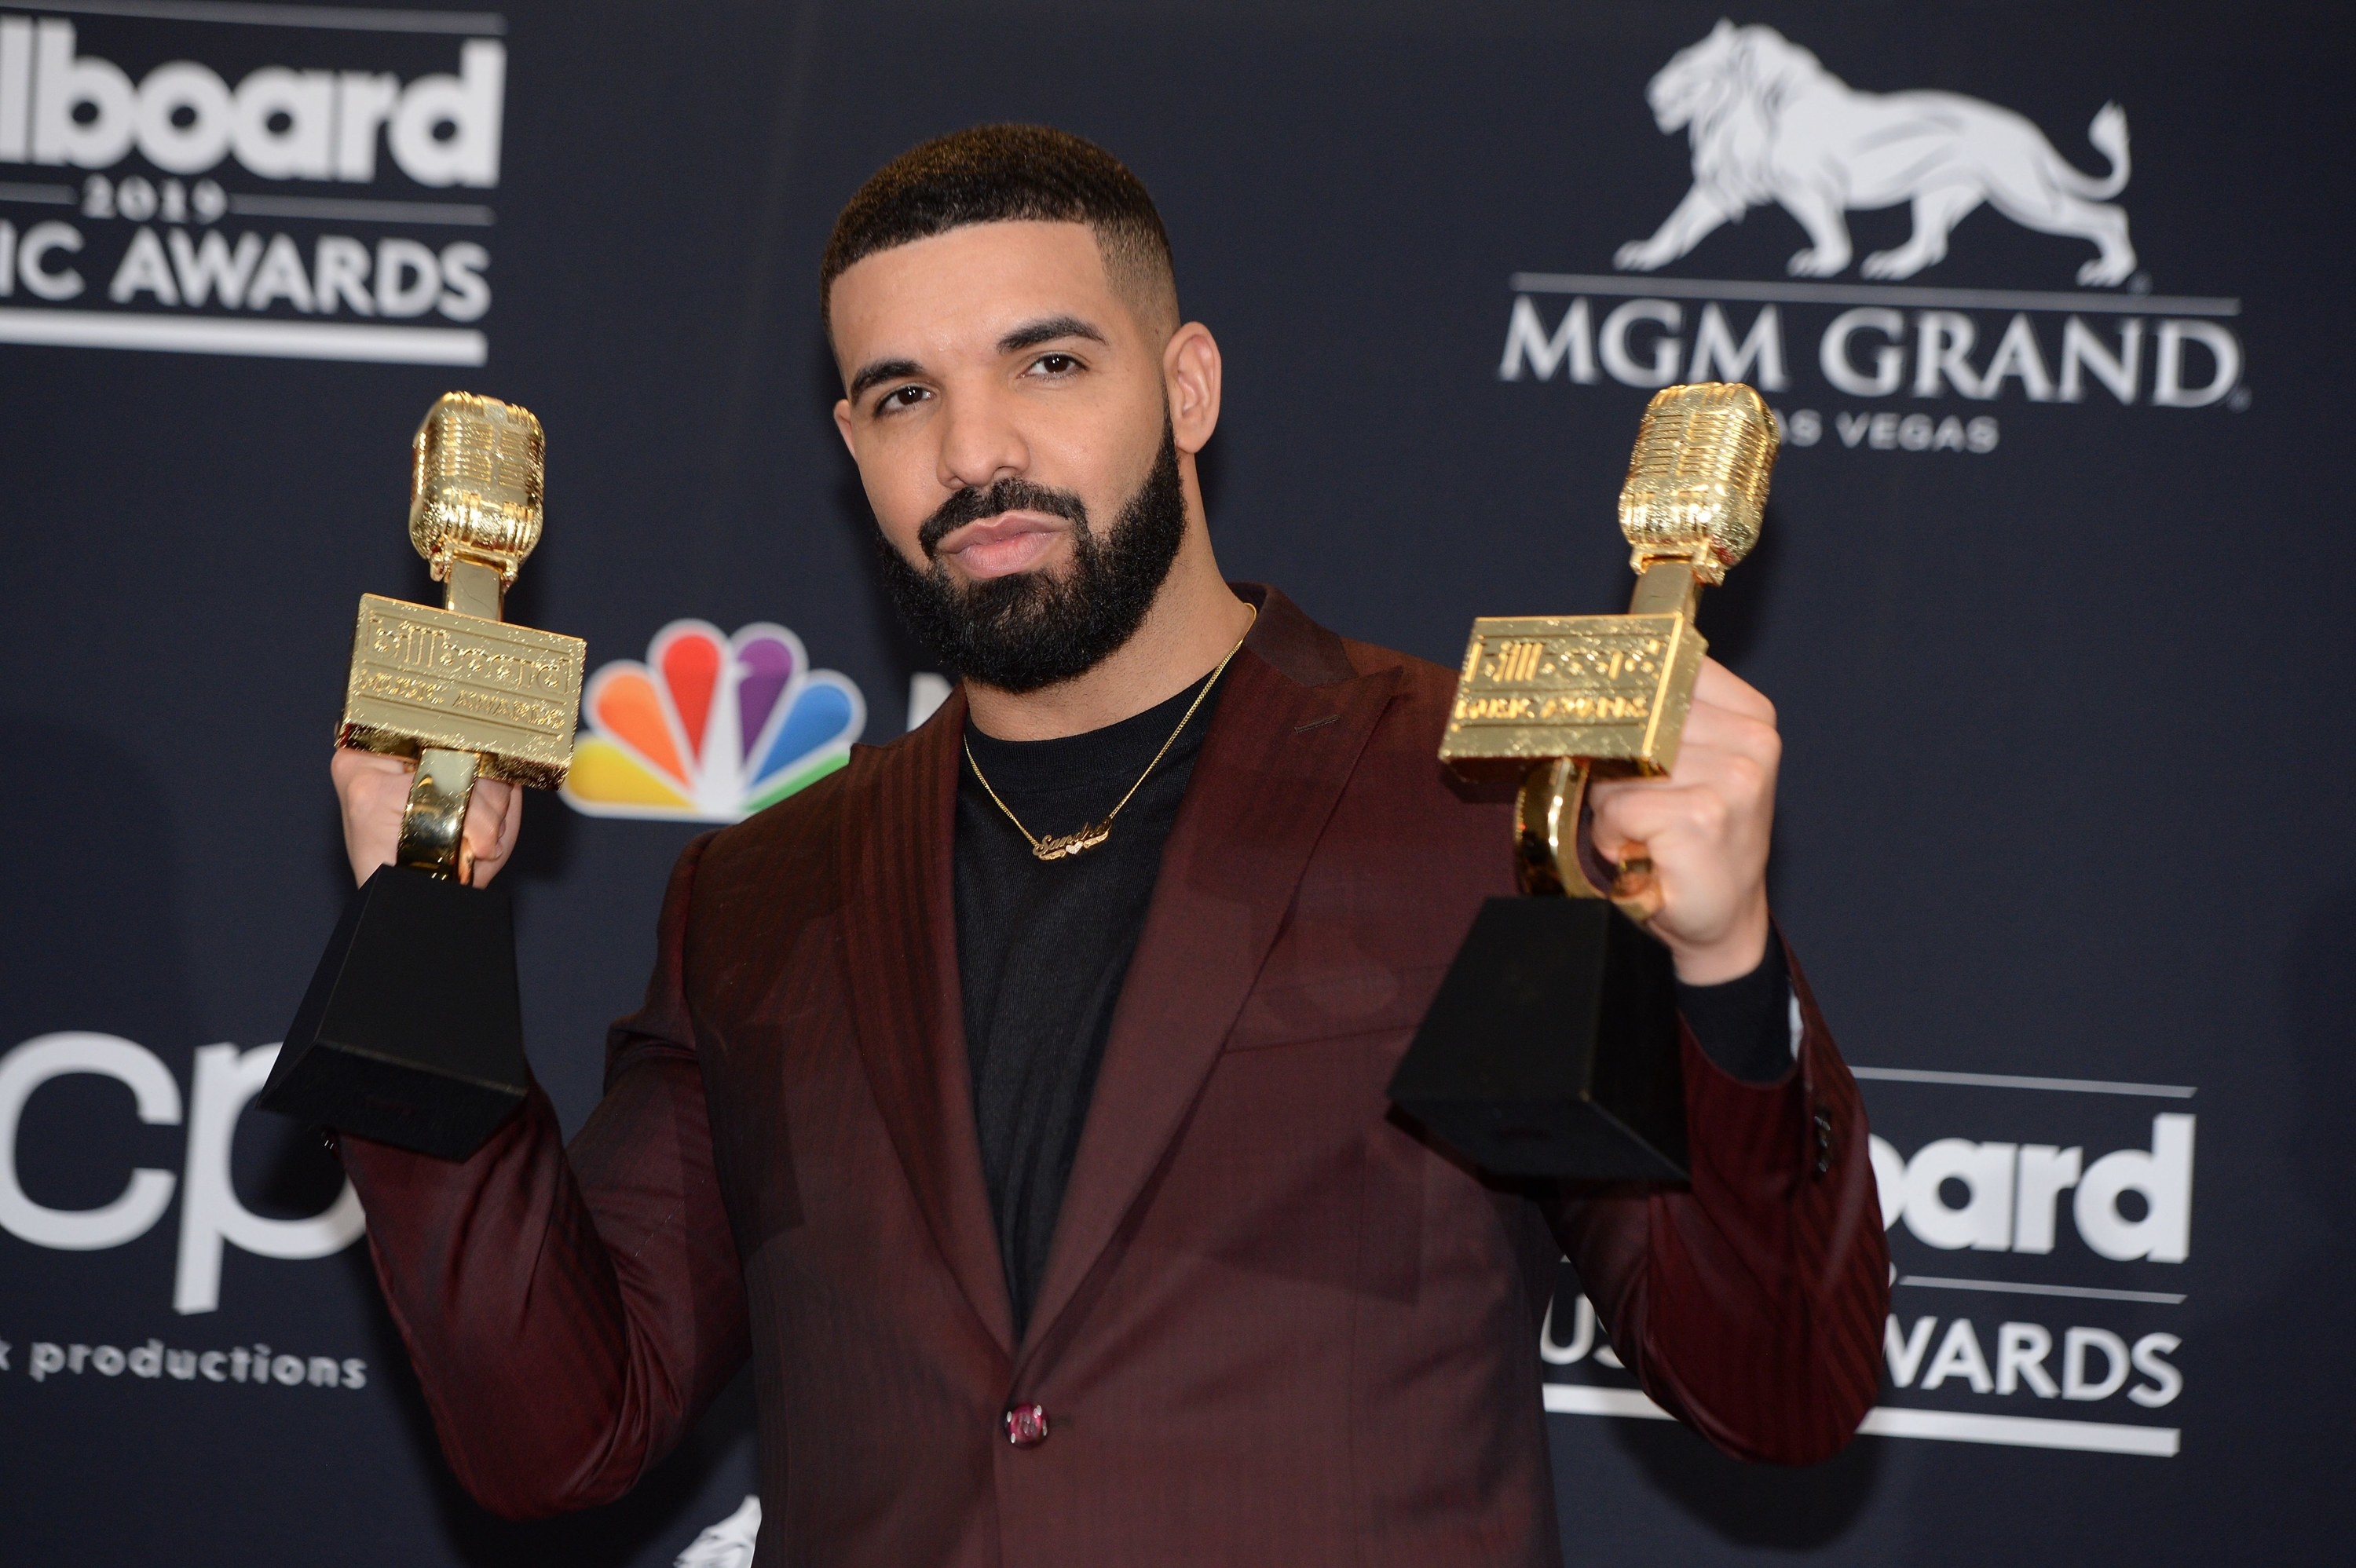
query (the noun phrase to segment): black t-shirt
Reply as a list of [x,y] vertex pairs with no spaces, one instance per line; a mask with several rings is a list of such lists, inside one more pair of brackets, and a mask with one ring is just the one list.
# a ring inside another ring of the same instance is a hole
[[[984,789],[970,763],[962,763],[954,850],[958,945],[969,1065],[980,1151],[1018,1336],[1039,1286],[1118,998],[1152,896],[1163,849],[1220,694],[1215,686],[1164,756],[1114,819],[1108,841],[1076,857],[1044,862]],[[993,740],[969,723],[964,740],[991,786],[1035,837],[1062,835],[1103,819],[1150,763],[1201,689],[1199,684],[1129,720],[1081,735],[1024,743]]]
[[[962,761],[954,849],[955,903],[964,1019],[980,1153],[1018,1338],[1023,1330],[1043,1276],[1119,996],[1151,903],[1163,849],[1221,693],[1215,685],[1115,820],[1107,842],[1078,856],[1044,862]],[[1161,705],[1114,725],[1072,737],[1023,743],[993,740],[969,723],[963,738],[991,785],[1033,836],[1045,838],[1101,820],[1147,766],[1201,688],[1193,685]],[[1770,1083],[1790,1069],[1789,987],[1780,947],[1771,942],[1767,961],[1752,975],[1715,987],[1678,987],[1680,1007],[1705,1051],[1730,1074]]]

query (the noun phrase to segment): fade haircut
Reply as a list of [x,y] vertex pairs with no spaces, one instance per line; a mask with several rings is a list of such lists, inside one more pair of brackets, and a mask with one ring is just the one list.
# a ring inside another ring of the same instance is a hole
[[1087,224],[1093,234],[1109,282],[1143,325],[1164,333],[1174,331],[1179,322],[1171,246],[1157,210],[1143,184],[1112,155],[1079,137],[1044,125],[993,124],[969,128],[924,143],[884,165],[855,193],[838,218],[821,261],[821,311],[830,336],[830,290],[841,273],[870,255],[969,225],[1002,221],[1063,221]]

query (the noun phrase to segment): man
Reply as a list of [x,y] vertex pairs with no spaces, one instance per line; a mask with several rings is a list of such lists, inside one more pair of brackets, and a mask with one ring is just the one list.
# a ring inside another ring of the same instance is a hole
[[[834,413],[878,518],[881,567],[904,615],[964,679],[925,727],[684,855],[669,886],[646,1007],[612,1032],[605,1097],[568,1153],[540,1093],[463,1165],[343,1139],[380,1275],[458,1476],[491,1509],[530,1515],[615,1498],[664,1455],[749,1352],[760,1406],[765,1563],[1554,1563],[1558,1552],[1534,1342],[1560,1248],[1574,1260],[1622,1359],[1654,1396],[1733,1454],[1794,1463],[1824,1457],[1851,1435],[1876,1387],[1887,1269],[1858,1094],[1770,921],[1763,881],[1778,753],[1772,707],[1720,667],[1706,666],[1674,775],[1597,789],[1594,846],[1607,859],[1646,846],[1665,896],[1652,927],[1678,969],[1694,1167],[1691,1191],[1590,1190],[1491,1182],[1389,1111],[1382,1090],[1483,897],[1511,891],[1506,807],[1461,799],[1435,763],[1451,673],[1319,628],[1276,591],[1221,581],[1195,475],[1220,411],[1222,360],[1209,330],[1181,319],[1162,226],[1134,176],[1089,144],[1040,128],[985,127],[921,146],[877,174],[842,212],[823,263],[823,309],[846,392]],[[356,874],[391,859],[406,778],[397,762],[345,752],[334,763]],[[480,882],[517,841],[512,795],[484,785],[467,830]]]

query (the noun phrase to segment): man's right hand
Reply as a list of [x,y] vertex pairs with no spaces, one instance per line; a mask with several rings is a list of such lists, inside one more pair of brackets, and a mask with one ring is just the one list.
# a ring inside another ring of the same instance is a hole
[[[378,868],[394,863],[405,803],[414,772],[414,761],[358,750],[338,748],[330,768],[339,799],[346,848],[357,882],[365,882]],[[509,782],[481,779],[472,790],[464,832],[466,854],[471,858],[470,885],[486,886],[512,856],[518,838],[522,813],[519,789]]]

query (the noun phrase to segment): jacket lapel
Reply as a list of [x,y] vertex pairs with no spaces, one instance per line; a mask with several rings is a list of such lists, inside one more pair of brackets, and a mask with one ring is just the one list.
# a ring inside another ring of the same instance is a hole
[[962,690],[902,746],[870,754],[865,801],[847,846],[843,915],[848,990],[860,1048],[878,1105],[936,1244],[987,1332],[1010,1359],[1012,1353],[1012,1312],[987,1198],[972,1109],[956,944],[952,853],[958,749],[966,715]]
[[1116,1013],[1023,1350],[1026,1360],[1055,1329],[1179,1134],[1275,939],[1314,846],[1396,685],[1397,668],[1353,677],[1339,642],[1269,590],[1257,629],[1235,660],[1164,855],[1151,905]]

